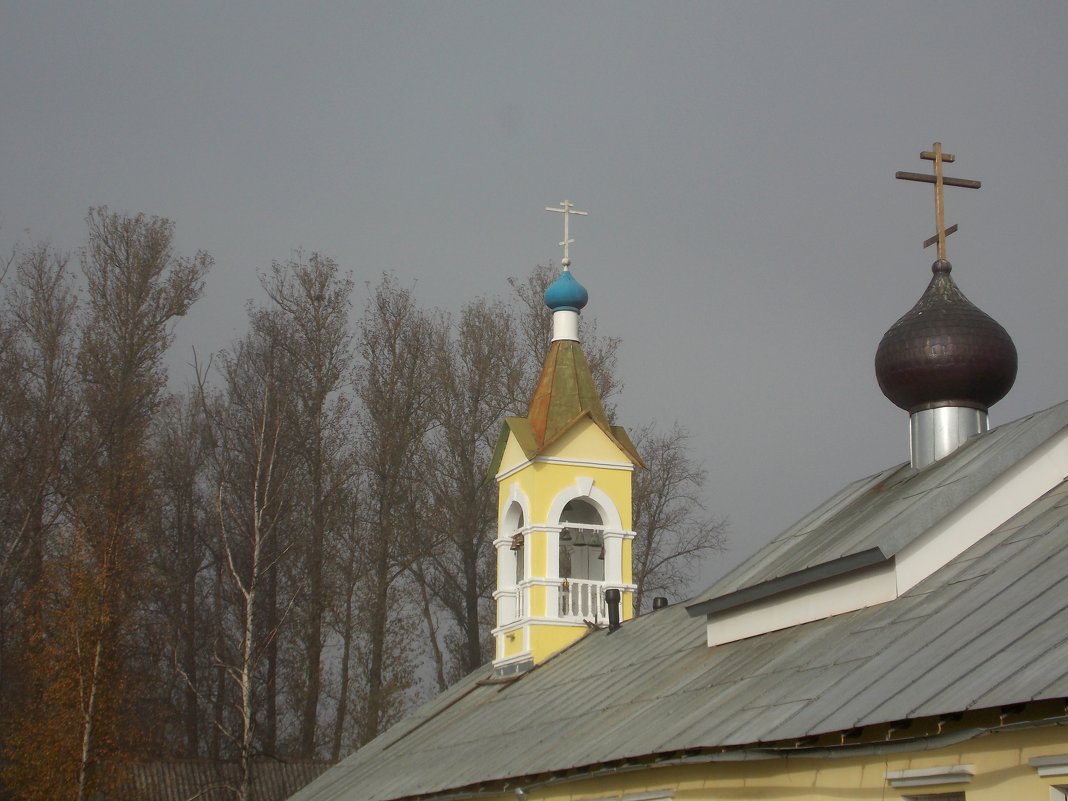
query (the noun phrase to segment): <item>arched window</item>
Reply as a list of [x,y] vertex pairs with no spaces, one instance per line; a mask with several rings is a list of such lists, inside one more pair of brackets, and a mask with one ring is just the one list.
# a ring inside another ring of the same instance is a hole
[[604,565],[604,548],[601,530],[603,523],[600,513],[592,504],[580,498],[575,498],[566,503],[560,517],[562,527],[559,539],[559,565],[561,578],[572,578],[580,580],[603,581],[605,576]]
[[505,515],[505,531],[511,533],[511,544],[510,549],[515,558],[514,567],[515,585],[525,579],[525,552],[524,535],[521,530],[525,526],[523,509],[518,502],[512,502]]

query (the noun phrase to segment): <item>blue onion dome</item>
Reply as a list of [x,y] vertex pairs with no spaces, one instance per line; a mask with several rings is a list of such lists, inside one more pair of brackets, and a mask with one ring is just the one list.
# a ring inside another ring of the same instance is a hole
[[950,276],[951,266],[947,260],[938,260],[932,266],[933,278],[919,301],[885,333],[878,347],[875,362],[877,379],[881,390],[894,404],[910,413],[943,406],[959,406],[986,410],[1009,392],[1015,380],[1018,363],[1014,342],[1002,326],[971,303],[963,294]]
[[588,294],[586,289],[574,278],[569,270],[564,269],[558,277],[546,290],[544,294],[544,303],[553,311],[573,311],[578,312],[588,303]]

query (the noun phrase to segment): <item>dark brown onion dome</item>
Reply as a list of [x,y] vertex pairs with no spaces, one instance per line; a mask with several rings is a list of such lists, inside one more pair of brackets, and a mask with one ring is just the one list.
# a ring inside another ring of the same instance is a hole
[[986,410],[1009,392],[1017,374],[1017,353],[1011,338],[1002,326],[975,306],[964,296],[950,276],[951,264],[939,259],[932,266],[933,277],[925,292],[911,310],[890,327],[879,344],[875,360],[876,375],[881,390],[893,403],[911,414],[926,409],[944,406],[959,406]]

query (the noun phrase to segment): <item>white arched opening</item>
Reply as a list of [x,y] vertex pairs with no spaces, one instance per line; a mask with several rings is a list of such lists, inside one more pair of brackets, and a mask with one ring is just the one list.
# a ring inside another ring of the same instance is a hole
[[550,558],[550,575],[559,576],[557,607],[561,618],[602,622],[608,616],[603,593],[608,586],[622,587],[622,543],[625,535],[617,507],[608,494],[595,486],[592,478],[578,477],[574,484],[560,492],[551,504],[548,521],[551,527]]
[[497,602],[497,623],[502,626],[523,616],[526,605],[524,601],[524,581],[529,574],[529,550],[525,542],[527,516],[525,495],[512,485],[508,502],[504,507],[499,521],[498,536],[496,540],[498,583],[494,596]]
[[550,507],[548,518],[550,524],[557,523],[561,521],[565,506],[574,499],[582,499],[594,508],[602,521],[601,525],[609,529],[622,530],[622,523],[618,510],[609,495],[594,485],[592,479],[579,477],[574,484],[561,491],[554,499]]

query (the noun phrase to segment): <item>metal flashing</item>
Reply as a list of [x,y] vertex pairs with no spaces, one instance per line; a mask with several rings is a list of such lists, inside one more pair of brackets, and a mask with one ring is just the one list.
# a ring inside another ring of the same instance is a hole
[[877,548],[871,548],[862,552],[845,556],[830,562],[824,562],[794,573],[779,577],[726,594],[686,606],[687,612],[692,616],[707,615],[742,606],[749,603],[814,584],[888,561],[887,557]]

